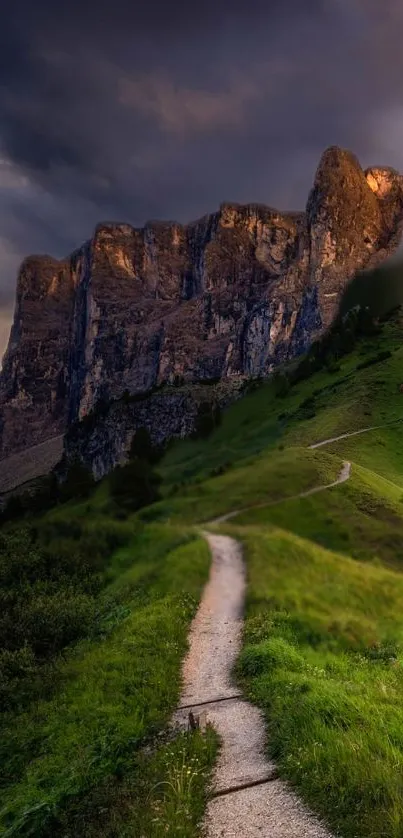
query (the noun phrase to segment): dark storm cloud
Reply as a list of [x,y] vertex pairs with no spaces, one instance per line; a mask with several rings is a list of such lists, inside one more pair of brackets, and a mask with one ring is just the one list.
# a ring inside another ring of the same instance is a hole
[[49,251],[61,257],[87,237],[97,221],[110,217],[142,224],[149,218],[174,218],[185,221],[214,208],[223,200],[262,201],[283,207],[302,208],[320,155],[326,146],[336,143],[354,149],[363,164],[391,164],[403,170],[402,49],[403,13],[397,0],[379,4],[372,0],[275,0],[205,0],[201,2],[158,0],[141,3],[118,0],[104,8],[94,0],[72,0],[68,3],[14,0],[1,20],[0,43],[0,339],[10,315],[18,261],[27,253]]

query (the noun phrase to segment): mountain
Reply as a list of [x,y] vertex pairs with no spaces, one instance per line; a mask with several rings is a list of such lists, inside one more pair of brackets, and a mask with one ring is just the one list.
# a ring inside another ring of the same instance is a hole
[[[300,355],[328,328],[338,309],[345,288],[357,271],[375,266],[396,250],[400,239],[403,216],[403,179],[393,168],[362,169],[356,157],[348,151],[332,146],[322,155],[304,212],[280,212],[262,205],[223,204],[218,211],[186,226],[171,222],[149,222],[141,229],[118,223],[99,224],[90,240],[62,262],[47,256],[31,256],[23,261],[18,278],[14,321],[0,379],[0,459],[78,427],[81,420],[92,419],[74,439],[73,450],[81,456],[80,441],[88,447],[86,457],[98,477],[119,461],[137,424],[147,424],[156,440],[184,435],[193,429],[197,410],[192,387],[213,382],[218,389],[218,400],[229,401],[244,379],[266,375],[283,362]],[[100,438],[92,420],[102,404],[105,432]],[[124,396],[130,410],[116,412],[115,404]]]

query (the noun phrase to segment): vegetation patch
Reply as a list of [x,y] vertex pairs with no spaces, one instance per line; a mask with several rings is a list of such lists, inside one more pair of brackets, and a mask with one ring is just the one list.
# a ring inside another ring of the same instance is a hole
[[403,663],[402,640],[403,576],[380,566],[364,564],[320,547],[289,532],[267,526],[238,528],[231,531],[244,542],[248,565],[249,588],[243,650],[238,663],[238,678],[251,698],[263,707],[270,730],[269,749],[283,776],[288,778],[314,810],[322,814],[329,825],[348,838],[355,836],[398,838],[403,832],[403,803],[400,767],[403,763]]
[[[244,511],[227,530],[243,542],[248,570],[248,596],[243,649],[236,674],[248,695],[262,707],[268,721],[270,754],[306,802],[345,838],[402,838],[403,694],[403,449],[400,421],[403,416],[401,314],[399,309],[379,321],[356,313],[339,319],[325,340],[269,381],[253,381],[243,399],[217,414],[210,403],[201,407],[197,438],[171,444],[165,453],[155,451],[144,434],[134,439],[128,463],[95,488],[82,466],[75,464],[50,510],[48,485],[35,499],[14,503],[0,530],[0,763],[0,836],[117,838],[170,835],[197,838],[209,781],[218,745],[214,732],[167,732],[168,721],[180,695],[180,672],[190,626],[209,570],[210,556],[194,525],[238,509]],[[353,464],[349,482],[295,501],[295,495],[335,481],[345,459]],[[312,451],[307,445],[348,432],[379,425],[378,429]]]
[[[203,541],[187,528],[144,524],[129,517],[123,522],[113,517],[114,503],[103,485],[87,503],[60,505],[39,519],[9,524],[1,531],[0,592],[3,608],[0,624],[2,651],[0,758],[3,773],[0,789],[0,834],[6,836],[95,835],[108,836],[129,834],[159,835],[157,820],[150,827],[151,801],[160,808],[161,824],[177,806],[180,834],[188,838],[196,832],[216,747],[215,735],[181,737],[170,743],[172,762],[169,771],[156,734],[163,733],[179,697],[181,662],[186,650],[188,632],[209,568],[209,550]],[[175,778],[194,771],[194,798],[187,789],[172,790]],[[102,788],[106,797],[101,805]]]

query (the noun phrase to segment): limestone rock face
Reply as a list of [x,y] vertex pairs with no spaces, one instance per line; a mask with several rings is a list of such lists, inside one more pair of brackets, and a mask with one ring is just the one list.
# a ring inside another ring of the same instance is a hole
[[[159,386],[223,380],[233,380],[269,374],[277,365],[302,353],[331,323],[347,283],[358,270],[375,265],[395,250],[400,239],[403,210],[403,178],[391,168],[373,168],[363,171],[355,157],[349,152],[333,146],[323,154],[304,213],[282,213],[263,205],[222,204],[218,211],[190,224],[149,222],[140,230],[126,224],[100,223],[91,239],[63,262],[46,257],[31,257],[22,264],[18,280],[14,323],[0,379],[0,458],[62,432],[87,415],[100,402],[119,399],[126,390],[131,394],[147,393]],[[184,433],[185,424],[178,421],[176,433]]]
[[23,262],[19,273],[14,321],[0,379],[0,457],[28,447],[64,430],[67,422],[70,375],[71,332],[72,328],[75,291],[70,262],[59,262],[48,257],[30,257]]

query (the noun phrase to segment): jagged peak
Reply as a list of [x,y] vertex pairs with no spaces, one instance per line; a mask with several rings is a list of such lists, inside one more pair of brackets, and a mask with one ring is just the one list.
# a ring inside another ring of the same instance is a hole
[[118,221],[104,221],[98,223],[95,228],[93,236],[94,240],[103,234],[110,234],[116,232],[120,234],[132,236],[136,230],[134,226],[126,222]]

